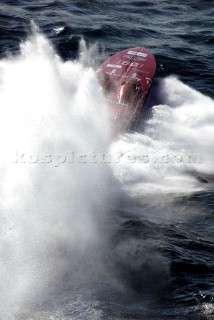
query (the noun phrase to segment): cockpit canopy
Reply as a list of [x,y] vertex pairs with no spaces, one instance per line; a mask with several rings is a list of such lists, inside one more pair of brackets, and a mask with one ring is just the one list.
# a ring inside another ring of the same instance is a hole
[[119,103],[123,104],[127,104],[134,101],[139,94],[141,92],[142,92],[141,86],[139,81],[135,79],[127,79],[129,80],[122,81],[122,82],[118,87],[117,94],[119,102]]
[[135,103],[137,99],[139,99],[143,96],[143,92],[142,88],[141,83],[139,80],[130,78],[124,79],[117,85],[116,82],[113,81],[111,77],[112,76],[107,73],[102,71],[97,74],[98,75],[98,79],[100,84],[107,95],[112,94],[115,96],[116,100],[115,102],[119,102],[121,104],[129,104],[131,105]]

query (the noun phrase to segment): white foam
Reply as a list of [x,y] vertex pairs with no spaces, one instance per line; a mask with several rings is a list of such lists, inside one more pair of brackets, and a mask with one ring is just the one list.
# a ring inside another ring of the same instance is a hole
[[126,134],[113,144],[111,150],[113,154],[117,153],[123,155],[119,164],[112,164],[115,174],[125,189],[135,197],[155,193],[185,193],[203,190],[204,186],[196,179],[198,175],[205,173],[213,174],[214,172],[212,147],[214,131],[214,101],[210,98],[189,87],[174,77],[169,77],[162,79],[161,90],[161,94],[165,101],[165,105],[158,105],[153,107],[151,119],[142,122],[141,128],[143,132],[139,133]]

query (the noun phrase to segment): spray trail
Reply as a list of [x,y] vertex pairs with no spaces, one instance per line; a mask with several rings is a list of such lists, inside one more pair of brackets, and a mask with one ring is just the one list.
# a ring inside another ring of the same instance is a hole
[[212,99],[183,84],[181,81],[173,77],[169,77],[161,80],[161,88],[159,94],[165,102],[161,105],[157,105],[153,107],[151,117],[143,122],[141,126],[141,132],[131,134],[127,134],[123,136],[111,146],[111,150],[112,154],[117,154],[120,159],[119,164],[112,164],[115,174],[125,190],[134,197],[140,197],[147,194],[159,194],[165,193],[184,194],[204,190],[205,186],[200,183],[197,177],[212,177],[214,173],[212,148],[214,129],[214,103]]

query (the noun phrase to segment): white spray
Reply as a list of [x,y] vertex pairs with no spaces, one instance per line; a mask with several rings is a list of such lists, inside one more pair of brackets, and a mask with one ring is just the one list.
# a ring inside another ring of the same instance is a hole
[[214,101],[210,98],[185,85],[180,81],[174,77],[170,77],[161,80],[161,89],[159,93],[166,104],[154,106],[152,110],[152,114],[150,118],[142,122],[141,127],[141,132],[124,135],[112,145],[111,150],[113,154],[117,153],[120,157],[120,164],[113,165],[114,171],[118,179],[122,184],[124,189],[134,196],[166,194],[183,194],[200,191],[211,184],[202,184],[198,178],[199,176],[207,178],[214,174],[214,168],[213,163],[214,159],[213,150],[214,120]]
[[63,62],[45,37],[37,32],[32,37],[21,45],[20,54],[0,61],[0,126],[1,170],[0,191],[1,195],[0,228],[0,267],[1,271],[0,286],[0,312],[2,319],[13,319],[14,313],[23,311],[26,301],[38,300],[42,301],[55,286],[60,284],[65,274],[78,269],[78,256],[87,255],[87,249],[100,241],[98,226],[106,211],[107,196],[109,192],[109,171],[104,164],[94,163],[93,153],[105,153],[109,145],[109,129],[102,92],[98,85],[94,71],[90,68],[86,69],[79,62]]

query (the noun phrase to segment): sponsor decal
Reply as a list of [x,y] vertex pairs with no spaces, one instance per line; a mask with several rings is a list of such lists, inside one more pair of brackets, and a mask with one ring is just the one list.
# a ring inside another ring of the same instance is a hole
[[133,62],[129,65],[132,66],[136,67],[140,64],[139,63]]
[[140,64],[139,63],[126,61],[123,61],[122,64],[123,65],[136,67]]
[[146,61],[146,59],[141,57],[136,56],[132,57],[132,56],[131,56],[126,55],[122,57],[125,58],[133,60],[142,61]]
[[148,71],[137,69],[133,69],[137,72],[139,72],[144,74],[148,74],[149,72]]
[[148,54],[140,52],[130,51],[129,50],[127,54],[132,55],[140,56],[143,57],[147,57]]
[[107,64],[107,67],[117,68],[121,68],[123,67],[119,65]]

